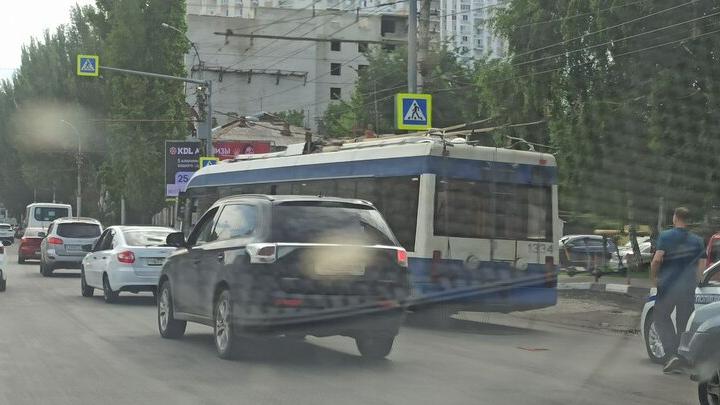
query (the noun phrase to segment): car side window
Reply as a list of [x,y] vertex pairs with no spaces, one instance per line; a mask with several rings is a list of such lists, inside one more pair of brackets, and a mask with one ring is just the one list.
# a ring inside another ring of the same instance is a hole
[[720,264],[714,263],[704,274],[703,281],[703,285],[710,286],[716,286],[714,287],[720,286]]
[[110,230],[105,230],[95,244],[92,249],[93,252],[100,251],[103,245],[105,240],[109,234]]
[[188,244],[192,246],[206,243],[215,240],[214,236],[211,232],[215,223],[214,218],[219,208],[214,208],[206,213],[200,220],[193,230],[188,240]]
[[250,236],[256,228],[257,222],[257,207],[251,205],[237,204],[232,204],[224,207],[218,218],[217,223],[213,232],[216,240],[225,240]]
[[102,245],[100,250],[104,251],[107,250],[111,250],[113,247],[114,230],[110,230],[105,237]]

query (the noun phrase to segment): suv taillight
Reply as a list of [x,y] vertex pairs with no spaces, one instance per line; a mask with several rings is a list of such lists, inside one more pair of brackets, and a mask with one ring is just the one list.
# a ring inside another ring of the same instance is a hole
[[408,254],[406,250],[402,248],[401,248],[397,250],[397,261],[400,266],[404,267],[408,267]]
[[55,245],[61,245],[63,244],[63,240],[61,238],[55,237],[49,237],[48,240],[48,244]]
[[117,258],[119,262],[127,264],[131,264],[135,262],[135,256],[133,252],[131,251],[123,251],[117,254]]

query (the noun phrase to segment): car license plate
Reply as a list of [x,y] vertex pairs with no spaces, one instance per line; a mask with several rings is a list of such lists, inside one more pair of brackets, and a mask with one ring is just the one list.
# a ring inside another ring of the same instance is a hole
[[67,251],[76,252],[83,252],[82,245],[67,245],[65,246]]
[[322,276],[360,276],[365,274],[365,268],[364,264],[339,264],[335,264],[327,265],[315,265],[315,274]]
[[165,259],[163,258],[151,258],[147,259],[147,264],[150,266],[161,266],[164,262]]

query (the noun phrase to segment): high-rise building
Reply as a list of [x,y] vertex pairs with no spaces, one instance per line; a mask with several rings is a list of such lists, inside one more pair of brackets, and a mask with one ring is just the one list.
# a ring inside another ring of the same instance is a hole
[[490,22],[494,12],[505,4],[507,0],[440,0],[439,18],[440,22],[440,40],[449,44],[465,58],[470,59],[487,57],[492,58],[501,58],[506,56],[507,48],[505,41],[494,33],[490,26]]

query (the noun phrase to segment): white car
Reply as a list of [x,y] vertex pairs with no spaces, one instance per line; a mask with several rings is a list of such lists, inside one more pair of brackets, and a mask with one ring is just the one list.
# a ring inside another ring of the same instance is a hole
[[14,240],[14,231],[11,225],[7,223],[0,223],[0,242],[4,241],[8,241],[10,245],[11,244],[12,244]]
[[116,300],[120,292],[125,291],[135,293],[146,291],[156,292],[161,270],[165,260],[177,248],[165,246],[167,235],[176,231],[172,228],[145,226],[111,226],[104,231],[91,251],[83,258],[81,266],[81,292],[83,297],[92,297],[95,289],[102,289],[105,301],[111,303]]
[[6,289],[7,279],[6,268],[7,270],[6,262],[5,258],[6,258],[5,250],[6,246],[10,246],[10,242],[3,239],[0,243],[0,292],[5,291]]
[[[665,359],[664,349],[660,341],[652,316],[654,308],[657,290],[653,289],[651,295],[643,308],[641,319],[641,331],[648,356],[653,362],[662,363]],[[696,309],[707,304],[720,301],[720,262],[716,262],[709,267],[704,271],[703,280],[696,290],[696,300],[695,307]],[[675,323],[675,315],[673,311],[672,318]]]

